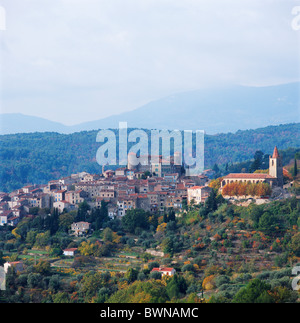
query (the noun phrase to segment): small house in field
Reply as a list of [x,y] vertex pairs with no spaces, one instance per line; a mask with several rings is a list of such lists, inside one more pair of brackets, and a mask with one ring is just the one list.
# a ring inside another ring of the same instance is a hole
[[157,268],[158,267],[151,269],[151,272],[158,272],[162,274],[162,276],[173,276],[175,274],[176,270],[174,268],[164,267],[159,267]]
[[78,248],[68,248],[63,250],[63,254],[66,256],[75,256],[78,250]]

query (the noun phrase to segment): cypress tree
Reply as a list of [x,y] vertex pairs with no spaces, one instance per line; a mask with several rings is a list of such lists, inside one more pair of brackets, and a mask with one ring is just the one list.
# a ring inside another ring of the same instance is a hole
[[298,173],[297,164],[297,160],[295,157],[294,161],[293,176],[295,178],[296,178]]

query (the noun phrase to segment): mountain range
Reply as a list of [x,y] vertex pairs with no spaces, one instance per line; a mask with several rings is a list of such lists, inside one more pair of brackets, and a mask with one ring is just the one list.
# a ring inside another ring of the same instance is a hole
[[291,123],[296,123],[300,121],[300,83],[291,83],[281,85],[261,87],[239,86],[230,86],[212,89],[207,89],[178,93],[149,103],[131,111],[97,120],[83,123],[72,126],[67,126],[62,123],[52,121],[38,117],[30,116],[18,113],[8,113],[0,115],[1,126],[0,134],[26,133],[33,132],[56,132],[65,134],[82,131],[111,128],[116,129],[121,121],[127,122],[129,128],[196,130],[203,130],[210,134],[233,132],[240,130],[253,129],[270,125],[277,125]]

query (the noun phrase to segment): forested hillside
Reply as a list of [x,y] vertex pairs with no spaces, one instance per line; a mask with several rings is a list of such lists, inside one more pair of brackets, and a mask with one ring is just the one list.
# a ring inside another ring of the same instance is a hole
[[[55,210],[37,209],[33,217],[24,218],[14,229],[10,226],[0,226],[0,266],[6,261],[22,261],[26,267],[20,272],[9,270],[6,279],[6,290],[0,292],[0,303],[181,303],[299,303],[299,292],[292,289],[293,269],[299,266],[300,246],[300,201],[295,198],[258,205],[252,203],[247,207],[231,204],[213,191],[204,205],[186,206],[184,211],[175,216],[174,210],[167,211],[162,214],[152,214],[141,209],[130,209],[122,219],[109,219],[106,203],[101,203],[101,208],[90,210],[86,202],[80,204],[78,210],[60,214]],[[92,234],[77,238],[70,234],[71,223],[87,220],[94,230]],[[174,276],[163,276],[152,269],[159,266],[175,268],[176,272]],[[63,255],[64,248],[78,248],[78,253],[73,257]],[[159,255],[151,255],[151,249],[164,253]]]
[[[76,172],[85,171],[92,173],[97,173],[101,172],[101,168],[96,161],[96,152],[100,145],[96,140],[97,131],[85,131],[67,135],[49,132],[7,135],[0,136],[0,191],[8,191],[19,188],[28,183],[45,183],[50,180],[56,179]],[[271,126],[254,130],[239,131],[235,133],[212,135],[205,135],[205,167],[208,168],[216,164],[234,163],[252,159],[256,151],[260,150],[266,154],[271,154],[276,144],[280,151],[290,148],[299,148],[299,135],[300,123],[291,124],[276,126]],[[292,149],[287,154],[286,158],[293,158],[296,150]],[[128,128],[128,133],[132,130]]]

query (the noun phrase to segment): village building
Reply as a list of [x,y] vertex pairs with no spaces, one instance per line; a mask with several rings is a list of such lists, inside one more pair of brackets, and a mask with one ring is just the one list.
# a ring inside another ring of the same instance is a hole
[[[179,153],[175,153],[174,156],[170,156],[170,160],[165,160],[162,155],[157,156],[149,155],[143,155],[136,159],[136,153],[128,153],[128,159],[127,168],[130,170],[134,170],[136,174],[140,172],[143,173],[148,172],[151,174],[156,174],[156,176],[161,177],[167,174],[172,174],[176,173],[181,174],[182,170],[181,168],[182,164],[178,164],[178,160],[181,160],[178,156]],[[137,161],[139,162],[137,165]]]
[[[100,175],[83,172],[56,180],[49,181],[47,185],[29,185],[9,193],[0,193],[0,225],[16,226],[23,216],[29,216],[31,207],[36,207],[41,209],[55,207],[61,212],[77,209],[79,204],[85,201],[93,208],[100,208],[103,202],[107,202],[108,214],[110,218],[123,217],[128,210],[140,208],[153,214],[166,212],[168,208],[180,210],[184,200],[190,205],[193,200],[195,204],[204,203],[212,190],[207,184],[211,175],[210,170],[206,170],[205,174],[191,177],[182,175],[171,157],[171,165],[164,165],[162,155],[155,163],[147,156],[141,159],[142,163],[136,167],[129,158],[127,168],[123,167],[115,170],[107,170]],[[220,190],[230,183],[236,182],[249,183],[267,183],[272,187],[283,187],[283,172],[282,161],[276,146],[269,160],[269,168],[268,173],[234,173],[223,177]],[[72,230],[77,235],[85,235],[90,229],[90,224],[84,225],[79,223],[72,223]],[[145,171],[151,172],[149,176],[145,177]]]
[[54,202],[56,202],[60,201],[65,200],[65,196],[66,190],[57,190],[53,192],[54,198]]
[[208,197],[212,190],[210,187],[206,186],[194,186],[187,189],[187,200],[189,205],[193,200],[195,204],[197,204],[204,203]]
[[34,186],[32,185],[28,185],[22,188],[23,193],[30,193],[30,191],[34,189]]
[[151,270],[151,274],[153,272],[157,272],[162,274],[162,276],[173,276],[176,272],[177,271],[173,268],[164,267],[160,267],[156,268],[156,267]]
[[12,267],[13,268],[14,268],[16,272],[22,272],[24,269],[24,265],[22,261],[16,261],[14,262],[8,262],[4,263],[4,272],[6,273],[8,272],[8,268]]
[[78,251],[78,248],[68,248],[63,250],[63,254],[66,256],[75,256]]
[[64,200],[60,201],[58,201],[53,203],[53,207],[57,209],[61,213],[65,210],[69,211],[71,208],[71,204],[68,202]]
[[110,170],[106,170],[108,171],[103,172],[104,177],[107,178],[112,178],[114,176],[115,172],[116,171]]
[[223,177],[221,184],[221,189],[226,185],[230,183],[236,182],[259,183],[268,183],[272,187],[277,187],[275,186],[282,187],[283,185],[283,172],[282,161],[278,151],[277,147],[275,146],[273,154],[269,159],[269,174],[257,173],[233,173]]
[[5,210],[0,213],[0,225],[2,226],[6,224],[9,224],[10,220],[10,218],[12,218],[14,216],[12,211],[10,210]]
[[97,174],[88,174],[88,173],[81,178],[81,182],[94,182],[99,179],[100,176]]
[[70,204],[74,205],[82,203],[88,195],[85,191],[82,190],[72,191],[71,190],[65,193],[65,201],[66,201]]
[[125,168],[119,168],[115,170],[115,176],[126,176],[127,174],[127,169]]
[[96,181],[97,182],[82,182],[75,184],[75,189],[76,191],[80,191],[81,190],[86,192],[89,198],[95,197],[99,195],[102,189],[102,184]]
[[121,217],[125,215],[127,211],[131,209],[135,209],[137,204],[137,197],[136,195],[133,195],[129,196],[123,196],[118,198],[117,207],[118,205],[118,216]]
[[26,198],[29,203],[30,208],[31,207],[46,208],[50,208],[51,206],[51,202],[50,197],[48,194],[44,193],[38,193],[36,194],[32,194]]
[[108,209],[108,214],[109,218],[113,219],[117,217],[118,213],[118,207],[116,206],[109,206]]
[[76,222],[71,224],[71,231],[77,236],[81,236],[85,235],[89,232],[91,228],[91,224],[89,222],[79,221],[81,222]]

